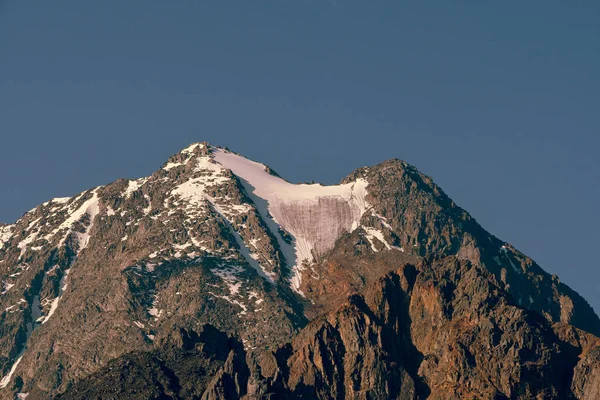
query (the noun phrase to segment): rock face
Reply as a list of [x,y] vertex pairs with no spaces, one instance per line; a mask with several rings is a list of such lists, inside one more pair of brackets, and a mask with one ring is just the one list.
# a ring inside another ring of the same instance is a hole
[[121,180],[85,192],[73,198],[54,199],[29,212],[13,225],[0,225],[0,398],[131,399],[387,398],[410,399],[594,399],[600,397],[600,338],[600,321],[586,301],[509,244],[487,233],[469,214],[454,204],[431,180],[403,161],[393,160],[356,171],[336,186],[290,184],[263,165],[205,143],[197,143],[178,153],[148,179]]

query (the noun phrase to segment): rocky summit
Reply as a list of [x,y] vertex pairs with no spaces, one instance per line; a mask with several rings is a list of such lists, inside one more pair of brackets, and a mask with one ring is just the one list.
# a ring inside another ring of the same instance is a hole
[[404,161],[392,160],[356,170],[337,185],[291,184],[266,166],[207,143],[196,143],[176,154],[151,176],[135,180],[121,179],[70,198],[55,198],[33,209],[12,225],[0,224],[0,399],[600,399],[600,319],[582,297],[505,241],[487,232],[464,210],[457,206],[432,180]]

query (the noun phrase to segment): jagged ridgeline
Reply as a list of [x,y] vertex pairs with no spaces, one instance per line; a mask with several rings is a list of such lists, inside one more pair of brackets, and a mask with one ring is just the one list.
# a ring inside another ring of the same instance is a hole
[[338,185],[291,184],[267,167],[223,148],[197,142],[175,155],[150,177],[134,180],[121,179],[70,198],[55,198],[30,211],[14,224],[0,226],[0,399],[201,399],[317,398],[322,399],[600,399],[600,320],[585,300],[512,246],[485,231],[467,212],[455,205],[431,179],[400,159],[356,170]]

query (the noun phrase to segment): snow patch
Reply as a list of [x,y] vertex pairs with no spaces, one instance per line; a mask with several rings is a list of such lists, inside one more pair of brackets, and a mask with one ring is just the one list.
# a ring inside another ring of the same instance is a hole
[[237,276],[237,274],[244,272],[244,268],[240,266],[226,266],[220,265],[221,269],[211,269],[211,272],[216,275],[224,281],[227,286],[229,291],[231,295],[235,295],[239,293],[241,286],[240,280]]
[[21,251],[19,257],[22,258],[26,251],[28,246],[38,240],[40,226],[37,227],[37,229],[33,230],[41,219],[41,217],[30,222],[28,226],[24,231],[28,232],[32,231],[27,237],[20,242],[17,246]]
[[[93,225],[95,217],[96,217],[99,211],[99,199],[97,195],[97,191],[99,188],[92,189],[92,196],[82,204],[75,210],[69,210],[70,214],[66,220],[49,234],[44,238],[47,240],[63,230],[67,230],[59,242],[59,246],[63,246],[69,235],[73,233],[75,235],[77,244],[77,253],[84,249],[88,245],[90,237],[89,233]],[[84,232],[78,232],[73,230],[73,225],[82,220],[87,215],[88,222]]]
[[510,264],[512,269],[517,273],[521,273],[522,272],[515,264],[512,260],[509,255],[506,255],[506,257],[508,260]]
[[3,295],[7,293],[11,288],[15,286],[15,284],[6,281],[2,281],[3,285],[3,290],[0,294],[1,295]]
[[130,180],[126,189],[124,193],[124,198],[129,199],[132,195],[135,192],[148,181],[149,178],[142,178],[140,179],[134,180]]
[[18,310],[14,310],[17,306],[18,305],[13,305],[11,306],[10,306],[6,308],[5,307],[5,312],[9,312],[12,313]]
[[398,250],[404,252],[404,249],[401,247],[390,245],[385,239],[383,232],[374,228],[361,226],[365,233],[365,236],[368,240],[371,246],[372,252],[379,252],[374,244],[373,240],[376,239],[381,242],[385,246],[387,250],[393,250],[391,249]]
[[241,315],[246,315],[247,311],[247,306],[239,301],[234,299],[232,299],[228,296],[217,295],[211,292],[207,292],[217,298],[219,298],[225,300],[230,303],[238,306],[244,310],[239,313]]
[[155,268],[158,264],[154,263],[146,263],[145,267],[148,272],[154,272]]
[[63,275],[59,283],[59,292],[58,296],[54,299],[52,301],[50,309],[48,313],[41,322],[42,325],[46,323],[52,317],[55,312],[62,297],[68,285],[67,280],[70,270],[70,268],[65,270]]
[[51,203],[57,203],[64,204],[68,202],[71,198],[69,197],[64,197],[62,198],[55,198],[51,200]]
[[22,359],[22,354],[13,364],[9,372],[0,382],[0,388],[5,388],[9,384],[16,369]]
[[2,249],[5,243],[7,243],[12,236],[13,235],[14,225],[7,225],[9,226],[4,226],[0,227],[0,249]]
[[386,218],[381,215],[377,213],[376,213],[374,209],[371,209],[371,211],[372,215],[378,218],[384,227],[385,227],[390,230],[393,230],[390,224],[388,223],[387,218]]
[[44,203],[42,203],[42,206],[45,206],[56,203],[57,204],[64,204],[68,202],[72,199],[69,197],[64,197],[62,198],[54,198]]
[[143,209],[143,213],[146,215],[148,215],[152,209],[151,200],[151,199],[148,194],[144,194],[144,198],[145,198],[148,204],[148,206]]
[[155,317],[155,321],[156,321],[162,316],[163,312],[163,310],[159,310],[157,307],[159,298],[158,299],[158,295],[156,295],[155,294],[153,303],[151,308],[147,309],[148,312],[151,316]]
[[201,149],[205,148],[205,144],[203,143],[195,143],[180,151],[180,153],[187,154],[192,154],[196,148],[200,148]]

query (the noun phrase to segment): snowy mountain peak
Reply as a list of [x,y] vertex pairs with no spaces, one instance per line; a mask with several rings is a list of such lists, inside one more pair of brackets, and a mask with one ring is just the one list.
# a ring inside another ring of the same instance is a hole
[[[31,391],[31,398],[46,398],[69,389],[72,383],[109,365],[112,360],[157,351],[161,360],[176,346],[201,349],[192,343],[197,339],[214,343],[216,328],[239,341],[244,352],[267,351],[270,357],[295,337],[309,342],[309,349],[292,344],[293,354],[305,356],[355,348],[357,343],[379,346],[380,328],[368,324],[388,321],[391,330],[431,328],[442,333],[452,318],[461,322],[465,311],[470,321],[488,321],[480,312],[496,305],[509,308],[510,316],[534,311],[552,323],[561,321],[595,333],[600,332],[600,322],[587,303],[515,248],[485,232],[468,213],[454,204],[431,179],[404,162],[393,160],[354,171],[338,185],[293,184],[273,173],[268,166],[201,141],[178,152],[151,176],[134,180],[121,179],[70,198],[58,198],[45,202],[11,225],[0,224],[0,399]],[[356,301],[370,284],[395,283],[366,298],[382,302],[373,309],[386,313],[377,317]],[[317,316],[343,303],[341,314],[322,319],[323,330]],[[351,338],[355,328],[362,336],[340,345],[335,338]],[[313,361],[287,359],[286,365],[309,365]],[[411,317],[418,325],[398,321],[399,315]],[[390,309],[411,304],[409,308],[388,315]],[[463,335],[459,337],[496,337],[494,331],[485,335]],[[365,319],[352,317],[356,311],[366,312]],[[488,297],[495,299],[484,306],[477,302]],[[223,349],[220,360],[228,359],[229,349]],[[326,336],[315,342],[317,329]],[[504,308],[497,312],[504,319],[507,313]],[[320,348],[323,342],[336,349]],[[485,323],[479,333],[493,325]],[[404,265],[404,272],[392,273]],[[233,344],[225,335],[222,342]],[[502,348],[495,343],[486,348]]]
[[[187,178],[171,191],[172,195],[187,203],[188,210],[196,209],[207,202],[232,224],[232,218],[248,213],[257,215],[263,222],[283,257],[286,266],[291,269],[291,280],[293,289],[299,292],[301,271],[311,264],[321,255],[332,248],[339,237],[358,228],[362,216],[368,208],[366,197],[367,180],[360,179],[340,185],[325,186],[320,184],[293,184],[272,173],[269,167],[222,148],[211,146],[206,143],[195,143],[170,158],[162,169],[166,171],[185,171]],[[224,199],[213,196],[211,192],[218,192],[221,185],[228,186],[234,175],[248,198],[233,204],[231,198]],[[261,267],[265,275],[274,280],[273,275]]]

